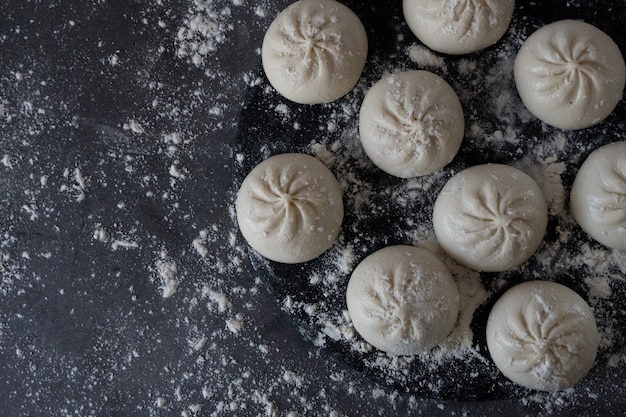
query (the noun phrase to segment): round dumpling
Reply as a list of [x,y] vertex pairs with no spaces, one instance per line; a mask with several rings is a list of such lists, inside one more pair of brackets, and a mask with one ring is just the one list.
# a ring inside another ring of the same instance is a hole
[[349,314],[356,330],[366,341],[378,349],[396,355],[412,355],[420,353],[434,346],[446,337],[455,325],[459,310],[460,294],[455,281],[446,266],[435,256],[424,249],[403,245],[397,245],[384,248],[370,255],[361,262],[353,272],[348,284],[346,296]]
[[251,247],[268,259],[284,263],[300,263],[314,259],[331,247],[339,233],[343,217],[343,205],[341,191],[335,177],[323,163],[311,156],[303,154],[288,153],[272,156],[255,167],[244,180],[238,193],[236,203],[237,220],[242,234]]
[[375,84],[368,92],[361,106],[359,125],[360,140],[368,157],[382,170],[397,177],[408,178],[432,173],[442,168],[452,160],[458,151],[464,136],[464,116],[459,98],[447,82],[437,75],[426,71],[408,71],[386,76]]
[[626,78],[626,67],[619,48],[611,38],[596,27],[581,21],[563,20],[545,26],[535,32],[525,41],[516,58],[514,72],[516,86],[523,103],[532,114],[547,124],[563,129],[573,130],[585,128],[601,122],[611,113],[622,97]]
[[585,232],[602,244],[618,250],[626,250],[626,140],[606,145],[592,152],[580,168],[573,185],[570,196],[572,212],[575,219]]
[[271,24],[264,37],[262,48],[262,63],[269,82],[281,95],[295,102],[305,104],[317,104],[337,100],[353,89],[360,77],[366,60],[368,45],[366,32],[360,20],[349,8],[334,0],[300,0],[284,9]]
[[557,391],[571,387],[584,377],[593,366],[599,344],[599,336],[593,312],[586,302],[574,291],[558,283],[543,281],[531,281],[516,285],[499,298],[489,314],[486,331],[488,350],[493,360],[501,372],[512,381],[527,388],[544,391]]
[[472,167],[460,172],[448,181],[436,199],[433,211],[433,219],[434,231],[441,246],[453,259],[470,268],[480,271],[494,272],[507,270],[518,266],[532,256],[542,242],[546,231],[548,215],[546,201],[542,190],[529,176],[517,169],[506,165],[494,164],[486,164]]
[[403,0],[403,7],[404,16],[411,30],[422,43],[436,51],[449,54],[468,54],[488,47],[496,43],[506,31],[510,23],[514,9],[514,0],[460,0],[452,1],[430,0]]

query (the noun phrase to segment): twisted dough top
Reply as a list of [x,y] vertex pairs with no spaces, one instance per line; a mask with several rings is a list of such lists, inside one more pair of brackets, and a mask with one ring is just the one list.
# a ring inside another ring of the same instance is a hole
[[599,336],[592,310],[582,298],[572,290],[560,284],[544,281],[532,281],[520,284],[507,291],[495,304],[489,316],[487,327],[487,344],[493,360],[504,375],[515,382],[528,388],[547,391],[556,391],[570,387],[580,380],[591,368],[594,363],[599,343]]
[[308,261],[320,255],[333,244],[339,232],[343,217],[342,195],[337,181],[331,172],[318,160],[308,155],[288,153],[270,157],[253,169],[243,182],[237,196],[236,209],[239,226],[244,237],[254,249],[269,259],[285,263],[296,263]]
[[564,129],[582,129],[598,123],[609,115],[622,97],[626,78],[626,68],[620,50],[610,37],[596,27],[580,21],[570,20],[562,20],[545,26],[535,32],[525,41],[516,58],[514,71],[517,88],[521,98],[528,110],[545,123]]
[[404,0],[403,7],[405,19],[413,32],[425,45],[434,50],[449,54],[466,54],[483,49],[497,42],[507,30],[513,14],[515,0]]
[[300,0],[284,9],[268,28],[262,46],[262,59],[265,72],[270,82],[279,93],[296,103],[313,104],[333,101],[343,96],[353,88],[360,77],[366,60],[368,45],[366,32],[359,18],[349,8],[334,0]]
[[626,250],[626,141],[620,141],[600,147],[592,153],[582,165],[573,184],[570,196],[572,212],[579,225],[592,237],[601,243],[609,247],[621,250]]
[[370,255],[361,262],[354,271],[349,282],[346,296],[349,313],[355,328],[364,339],[378,349],[397,355],[411,355],[420,353],[432,347],[442,340],[451,330],[456,322],[459,309],[460,295],[455,281],[446,266],[432,254],[424,249],[403,245],[385,247]]
[[512,167],[496,164],[487,164],[471,167],[451,178],[442,190],[435,203],[433,214],[434,229],[440,244],[448,254],[459,262],[471,268],[481,271],[503,271],[516,267],[532,256],[543,240],[547,224],[547,205],[542,190],[528,175]]
[[447,165],[456,155],[463,139],[464,131],[464,117],[462,107],[457,95],[447,82],[437,75],[427,71],[406,71],[382,77],[368,92],[363,102],[360,112],[359,126],[360,140],[369,158],[380,168],[390,174],[403,178],[413,177],[433,173]]

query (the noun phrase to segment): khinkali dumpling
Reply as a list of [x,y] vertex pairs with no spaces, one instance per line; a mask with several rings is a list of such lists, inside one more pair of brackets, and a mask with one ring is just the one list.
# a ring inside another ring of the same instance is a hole
[[433,347],[448,335],[456,323],[459,310],[460,295],[456,282],[447,268],[436,256],[424,249],[403,245],[385,247],[366,257],[353,272],[348,284],[346,296],[349,314],[356,330],[368,343],[381,350],[396,355],[414,355]]
[[573,185],[570,196],[572,212],[576,221],[592,238],[611,248],[622,250],[626,250],[626,140],[606,145],[592,152],[580,168]]
[[480,50],[495,44],[505,33],[510,23],[514,9],[514,0],[457,0],[453,1],[431,0],[404,0],[403,5],[404,16],[410,28],[420,41],[433,50],[448,54],[466,54]]
[[543,192],[531,178],[520,170],[506,165],[496,164],[486,164],[472,167],[460,172],[448,181],[437,198],[433,210],[433,223],[436,236],[441,246],[449,255],[460,263],[475,270],[492,272],[508,270],[520,265],[533,255],[543,240],[546,231],[548,215],[546,202]]
[[599,344],[599,336],[593,312],[586,302],[574,291],[558,283],[543,281],[531,281],[516,285],[500,297],[492,309],[488,319],[486,331],[489,352],[496,365],[505,376],[514,382],[530,389],[546,391],[557,391],[571,387],[584,377],[593,366]]
[[266,258],[283,263],[298,263],[308,261],[317,257],[333,245],[338,235],[343,218],[343,205],[341,191],[335,177],[325,165],[314,157],[304,154],[288,153],[273,156],[262,162],[253,169],[244,180],[238,193],[236,203],[236,211],[238,223],[243,236],[252,247]]
[[459,98],[449,84],[439,76],[427,71],[407,71],[386,76],[371,87],[361,105],[359,125],[360,140],[369,158],[382,170],[397,177],[408,178],[429,174],[438,171],[450,162],[459,150],[464,134],[464,116]]
[[337,100],[354,88],[362,73],[367,55],[368,47],[367,35],[359,18],[346,6],[334,0],[300,0],[284,9],[271,24],[264,37],[262,48],[262,57],[263,67],[270,83],[281,95],[295,102],[305,104],[316,104]]
[[581,21],[571,20],[563,20],[545,26],[536,31],[525,41],[516,58],[514,70],[515,81],[520,97],[529,111],[545,123],[563,129],[573,130],[585,128],[601,122],[611,113],[622,97],[626,78],[626,67],[619,48],[609,36],[596,27]]

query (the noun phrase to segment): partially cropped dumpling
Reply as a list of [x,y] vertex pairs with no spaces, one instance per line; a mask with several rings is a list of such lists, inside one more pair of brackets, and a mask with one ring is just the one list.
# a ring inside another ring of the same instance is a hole
[[287,153],[273,156],[260,163],[248,175],[243,182],[237,195],[236,210],[238,223],[243,236],[254,249],[266,258],[283,263],[300,263],[314,259],[330,248],[337,238],[343,218],[343,209],[342,194],[336,179],[330,170],[320,161],[309,155],[293,153]]
[[263,67],[270,83],[281,95],[295,102],[305,104],[318,104],[337,100],[353,89],[360,77],[365,64],[368,48],[367,36],[363,25],[357,16],[346,6],[334,0],[300,0],[284,9],[272,23],[265,34],[262,47],[262,55]]
[[558,283],[543,281],[531,281],[516,285],[499,298],[490,313],[486,330],[488,350],[493,360],[502,373],[514,382],[528,388],[545,391],[557,391],[571,387],[584,377],[593,366],[599,344],[599,336],[593,312],[589,306],[576,292]]
[[626,67],[619,48],[611,38],[599,29],[582,21],[570,20],[563,20],[545,26],[536,31],[525,41],[516,58],[514,72],[517,89],[523,102],[530,112],[545,123],[563,129],[573,130],[585,128],[597,124],[606,118],[613,110],[622,97],[626,79]]
[[532,256],[543,240],[546,230],[548,217],[547,204],[542,190],[528,175],[517,169],[506,165],[496,164],[486,164],[472,167],[460,172],[449,180],[440,193],[435,203],[433,211],[433,221],[435,233],[441,246],[449,255],[460,263],[475,270],[491,272],[504,271],[520,265]]
[[622,250],[626,250],[626,140],[606,145],[594,151],[585,161],[578,172],[571,191],[571,208],[575,219],[585,232],[599,242],[611,248]]
[[466,54],[480,50],[495,44],[505,33],[510,23],[514,9],[514,0],[459,0],[453,1],[431,0],[403,0],[403,7],[404,16],[412,32],[427,46],[436,51],[449,54]]
[[450,85],[438,75],[427,71],[406,71],[385,76],[369,90],[361,106],[359,125],[360,140],[368,156],[379,168],[392,175],[403,178],[408,178],[429,174],[439,170],[452,161],[459,149],[464,136],[464,116],[460,100]]

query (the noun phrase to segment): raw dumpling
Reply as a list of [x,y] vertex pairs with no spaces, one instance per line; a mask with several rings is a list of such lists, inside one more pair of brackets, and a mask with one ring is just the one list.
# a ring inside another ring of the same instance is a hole
[[360,335],[369,343],[380,350],[396,355],[412,355],[420,353],[436,345],[448,335],[456,322],[459,310],[460,294],[455,281],[446,266],[435,256],[426,250],[410,246],[400,245],[384,248],[370,255],[361,262],[354,271],[349,281],[346,294],[348,310],[354,326]]
[[315,258],[331,247],[338,235],[343,218],[343,209],[342,194],[336,179],[328,168],[318,160],[309,155],[289,153],[272,156],[255,167],[244,180],[238,193],[236,204],[236,211],[238,223],[243,236],[252,247],[266,258],[283,263],[296,263],[305,262]]
[[618,47],[609,36],[597,28],[581,21],[563,20],[545,26],[535,32],[525,41],[516,58],[514,72],[517,89],[524,104],[532,114],[547,124],[563,129],[573,130],[585,128],[601,122],[611,113],[622,97],[626,78],[626,70],[624,60]]
[[489,352],[496,365],[505,376],[514,382],[530,389],[546,391],[557,391],[571,387],[584,377],[593,366],[596,356],[599,343],[599,336],[593,312],[586,302],[574,291],[558,283],[543,281],[531,281],[516,285],[499,298],[489,314],[486,331]]
[[468,54],[488,47],[496,43],[506,31],[510,23],[514,9],[514,0],[457,0],[453,1],[433,0],[403,0],[403,6],[404,16],[410,28],[420,41],[430,48],[436,51],[449,54]]
[[433,219],[434,231],[441,246],[453,259],[470,268],[480,271],[494,272],[503,271],[517,267],[533,255],[543,240],[546,230],[548,217],[546,200],[541,189],[529,176],[515,168],[506,165],[494,164],[487,164],[472,167],[460,172],[449,180],[438,196],[433,209]]
[[334,0],[301,0],[290,5],[277,16],[266,32],[262,47],[262,60],[264,69],[270,83],[281,95],[295,102],[305,104],[314,104],[335,101],[353,89],[360,77],[364,67],[368,48],[367,35],[359,18],[349,8]]
[[368,92],[361,107],[359,125],[360,140],[369,158],[382,170],[397,177],[408,178],[432,173],[442,168],[452,160],[458,151],[464,136],[464,119],[462,107],[457,95],[447,82],[437,75],[426,71],[408,71],[386,76],[375,84]]
[[626,250],[626,142],[622,141],[603,146],[592,153],[582,165],[575,179],[570,195],[572,212],[576,221],[592,238],[609,247],[620,250]]

